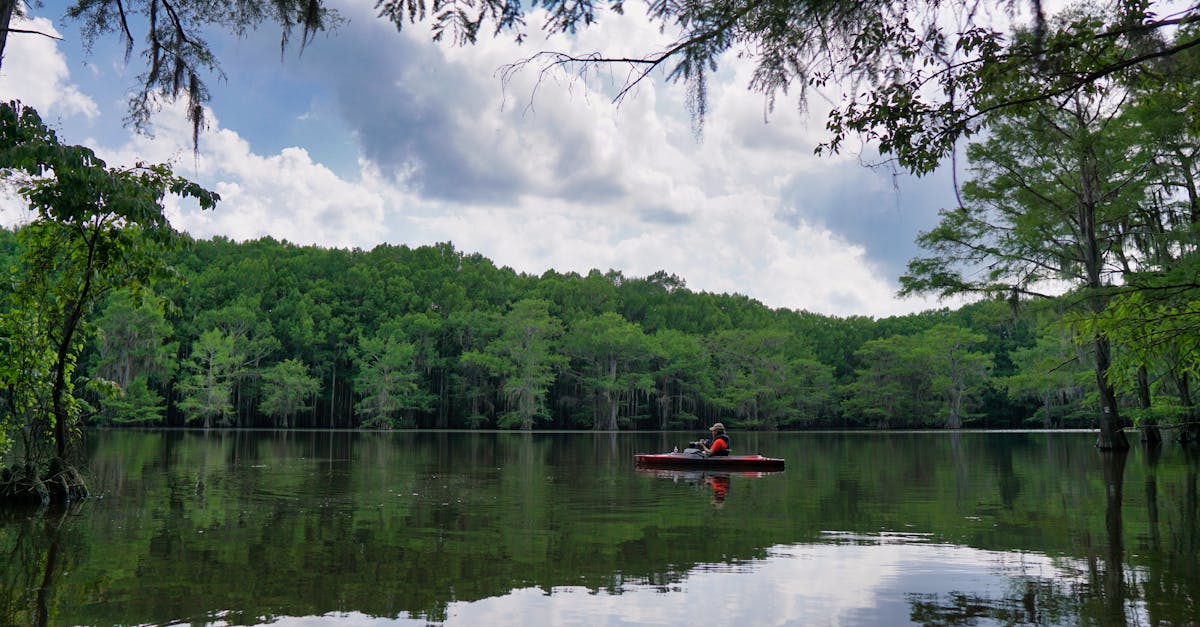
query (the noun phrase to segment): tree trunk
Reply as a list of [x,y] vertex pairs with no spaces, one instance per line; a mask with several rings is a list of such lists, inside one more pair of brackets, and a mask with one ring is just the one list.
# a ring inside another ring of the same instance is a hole
[[1148,377],[1147,367],[1143,364],[1140,365],[1136,374],[1137,380],[1137,393],[1140,406],[1144,413],[1141,430],[1143,443],[1150,445],[1160,444],[1162,440],[1161,433],[1155,420],[1150,413],[1152,402]]
[[[610,386],[606,386],[598,396],[599,401],[594,429],[598,431],[617,430],[617,421],[616,421],[618,405],[615,395]],[[607,365],[607,380],[610,384],[616,381],[617,363],[616,358],[609,358]]]
[[1197,414],[1190,390],[1190,378],[1187,371],[1180,371],[1177,377],[1176,381],[1182,403],[1185,408],[1184,423],[1179,434],[1179,441],[1186,443],[1200,443],[1200,424],[1197,424]]
[[950,392],[948,427],[951,429],[961,429],[963,425],[961,417],[964,392],[956,387]]
[[1107,339],[1100,337],[1095,337],[1094,342],[1097,384],[1100,392],[1101,414],[1099,421],[1099,434],[1096,446],[1102,450],[1124,451],[1129,449],[1129,443],[1122,427],[1115,393],[1113,388],[1107,379],[1107,374],[1110,364],[1110,347]]
[[17,4],[17,0],[0,0],[0,67],[3,67],[4,53],[5,52],[8,33]]
[[670,383],[666,381],[659,391],[658,403],[659,413],[659,429],[665,431],[669,425],[672,401],[672,397],[670,393]]
[[[1107,300],[1101,291],[1104,287],[1102,276],[1104,261],[1101,243],[1098,234],[1097,215],[1100,209],[1101,189],[1097,159],[1091,145],[1092,138],[1087,134],[1087,123],[1081,120],[1079,126],[1080,133],[1086,140],[1079,153],[1079,164],[1081,179],[1080,197],[1076,208],[1080,242],[1083,246],[1086,296],[1088,309],[1093,314],[1099,315],[1106,308]],[[1107,377],[1110,364],[1110,346],[1107,338],[1097,335],[1093,339],[1096,381],[1100,397],[1101,413],[1099,420],[1100,431],[1096,446],[1102,450],[1124,451],[1130,447],[1123,431],[1115,393]]]
[[448,429],[448,389],[446,369],[439,369],[439,397],[437,425],[439,429]]
[[1050,392],[1046,392],[1043,396],[1044,406],[1044,428],[1049,429],[1053,429],[1053,423],[1051,411],[1051,398],[1052,396]]

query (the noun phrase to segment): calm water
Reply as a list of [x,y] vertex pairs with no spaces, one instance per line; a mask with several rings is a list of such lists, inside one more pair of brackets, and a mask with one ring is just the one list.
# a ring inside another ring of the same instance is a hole
[[89,432],[89,483],[99,496],[67,511],[6,513],[0,519],[0,624],[251,624],[672,625],[705,620],[773,625],[1018,624],[1107,624],[1182,625],[1200,622],[1198,457],[1169,444],[1157,456],[1138,450],[1117,459],[1095,451],[1092,434],[734,434],[736,449],[787,458],[786,472],[759,476],[636,471],[632,454],[667,450],[699,434],[630,434],[155,432]]

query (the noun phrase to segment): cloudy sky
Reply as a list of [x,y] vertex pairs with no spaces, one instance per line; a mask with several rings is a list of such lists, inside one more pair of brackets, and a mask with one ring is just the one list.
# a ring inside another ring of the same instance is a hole
[[[87,51],[77,23],[63,21],[65,1],[48,0],[21,26],[61,36],[10,35],[0,76],[0,97],[35,105],[66,142],[90,145],[112,164],[169,160],[178,172],[220,192],[224,201],[212,212],[171,204],[172,223],[198,237],[224,235],[240,240],[267,235],[301,244],[369,248],[382,242],[414,246],[445,241],[521,272],[609,270],[641,277],[662,269],[679,276],[695,291],[742,293],[770,305],[834,315],[886,316],[939,306],[932,300],[896,299],[897,278],[917,251],[913,238],[936,223],[937,209],[954,204],[950,176],[945,172],[920,180],[861,165],[870,148],[834,157],[812,154],[824,135],[825,100],[814,93],[806,115],[785,99],[767,116],[763,96],[747,91],[751,68],[744,60],[726,57],[709,86],[709,110],[700,139],[693,131],[683,87],[653,75],[617,106],[611,100],[619,70],[583,81],[527,70],[502,81],[499,68],[542,49],[626,53],[658,50],[664,39],[634,5],[574,38],[531,39],[520,45],[504,36],[464,48],[433,43],[421,26],[399,32],[373,14],[373,0],[332,2],[347,21],[302,50],[293,47],[280,58],[279,31],[268,26],[243,38],[208,32],[226,78],[206,77],[213,96],[198,158],[192,154],[190,130],[178,107],[167,105],[155,119],[152,138],[125,127],[127,93],[143,68],[136,53],[126,66],[121,43],[111,36]],[[23,218],[9,206],[0,216],[10,226]]]

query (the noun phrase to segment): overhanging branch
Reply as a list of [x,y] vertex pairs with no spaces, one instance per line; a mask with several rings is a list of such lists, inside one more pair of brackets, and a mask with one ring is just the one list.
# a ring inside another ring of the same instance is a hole
[[0,28],[0,31],[10,33],[29,34],[38,35],[52,39],[62,41],[63,38],[52,34],[34,30],[15,28]]

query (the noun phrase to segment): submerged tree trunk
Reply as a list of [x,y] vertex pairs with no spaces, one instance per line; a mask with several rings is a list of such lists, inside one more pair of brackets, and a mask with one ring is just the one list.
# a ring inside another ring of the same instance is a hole
[[0,502],[13,502],[44,506],[53,502],[66,503],[88,498],[89,491],[80,473],[72,466],[59,458],[52,458],[45,475],[41,475],[41,470],[37,464],[31,463],[17,464],[10,468],[0,469]]
[[1106,506],[1105,525],[1107,541],[1107,554],[1102,587],[1104,601],[1109,610],[1111,616],[1123,616],[1126,596],[1123,572],[1123,476],[1127,454],[1123,451],[1102,452],[1103,475],[1106,491]]

